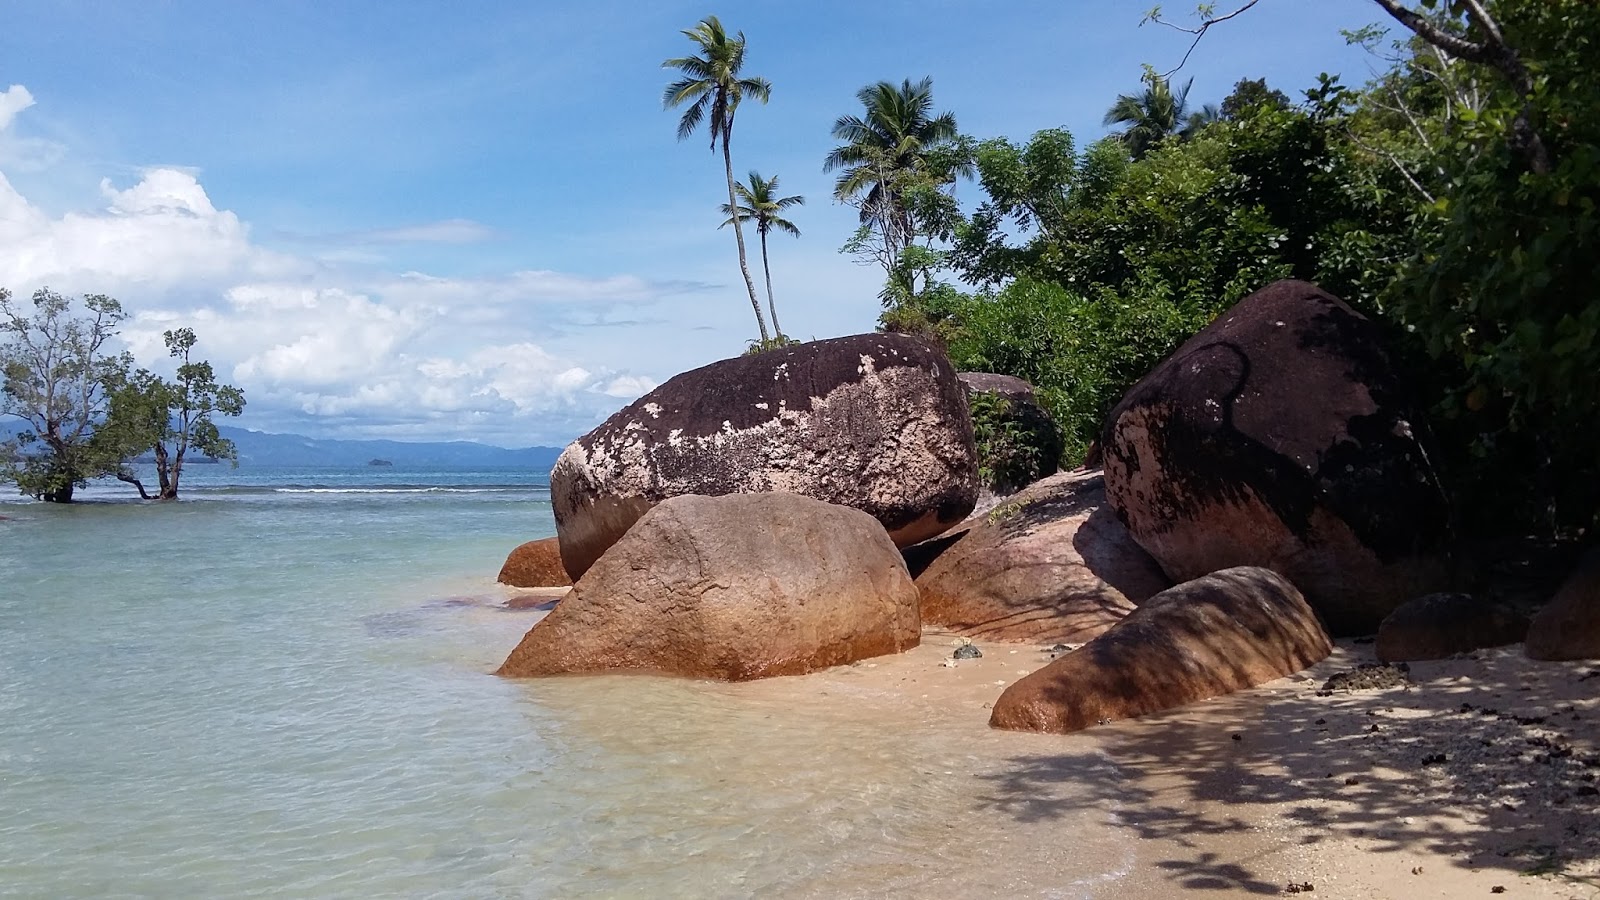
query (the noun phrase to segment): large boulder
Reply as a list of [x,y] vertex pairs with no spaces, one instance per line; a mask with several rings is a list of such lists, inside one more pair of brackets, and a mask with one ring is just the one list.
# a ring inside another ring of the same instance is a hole
[[551,494],[563,562],[576,579],[649,508],[672,496],[770,492],[794,493],[865,511],[878,519],[901,547],[946,531],[972,511],[977,495],[977,470],[972,430],[963,389],[944,353],[919,339],[897,334],[868,334],[801,344],[723,361],[675,376],[566,448],[551,471]]
[[1304,281],[1280,281],[1244,299],[1185,344],[1131,389],[1109,416],[1102,438],[1107,498],[1137,539],[1178,583],[1231,566],[1252,565],[1274,569],[1298,586],[1335,634],[1371,633],[1384,616],[1407,599],[1439,589],[1445,572],[1439,552],[1448,528],[1446,499],[1412,423],[1407,399],[1375,325],[1339,300]]
[[1398,607],[1381,622],[1376,635],[1375,652],[1380,661],[1391,662],[1443,659],[1456,654],[1521,642],[1528,630],[1528,618],[1510,606],[1484,598],[1460,593],[1434,593],[1410,600]]
[[917,594],[899,554],[880,523],[866,513],[792,494],[747,494],[712,498],[689,495],[667,499],[646,513],[575,585],[548,616],[534,625],[498,672],[515,677],[631,670],[732,681],[796,674],[913,648],[920,640]]
[[1552,661],[1561,660],[1600,659],[1600,550],[1589,554],[1559,589],[1553,598],[1534,615],[1526,636],[1525,651],[1529,658]]
[[1071,472],[1050,476],[1009,497],[970,527],[915,578],[922,600],[922,622],[986,640],[1083,643],[1097,636],[1127,615],[1137,604],[1171,586],[1171,582],[1104,503],[1103,478],[1099,472]]
[[1094,641],[1014,683],[1003,692],[993,709],[990,726],[1004,729],[1069,733],[1109,720],[1131,718],[1252,687],[1297,672],[1329,656],[1333,644],[1301,594],[1280,575],[1262,568],[1240,567],[1217,572],[1159,593]]
[[535,588],[568,586],[573,584],[562,563],[557,538],[551,537],[521,544],[510,553],[497,578],[498,583],[521,588]]

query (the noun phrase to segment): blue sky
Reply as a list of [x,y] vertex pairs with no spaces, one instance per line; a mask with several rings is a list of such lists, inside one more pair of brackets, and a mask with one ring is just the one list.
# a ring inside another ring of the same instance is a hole
[[[754,329],[729,231],[717,229],[725,188],[720,162],[701,139],[675,141],[676,114],[661,109],[662,60],[690,50],[680,31],[710,12],[749,38],[748,71],[774,83],[772,103],[740,110],[733,146],[736,175],[755,167],[809,201],[792,216],[804,236],[774,240],[772,276],[786,332],[810,339],[872,329],[880,276],[836,252],[852,231],[854,211],[830,201],[832,177],[820,171],[835,117],[855,110],[854,91],[872,81],[932,76],[938,109],[952,111],[966,134],[1022,140],[1038,129],[1067,126],[1084,145],[1105,133],[1100,118],[1118,93],[1137,88],[1143,62],[1167,69],[1181,59],[1188,37],[1141,21],[1146,4],[1113,0],[995,4],[962,2],[756,3],[721,10],[695,3],[174,3],[57,2],[11,6],[0,48],[0,284],[23,296],[40,287],[113,294],[132,314],[123,335],[142,363],[157,363],[161,329],[189,323],[223,376],[247,391],[246,427],[336,437],[475,439],[508,446],[564,443],[670,375],[739,352]],[[1370,75],[1366,55],[1346,46],[1338,32],[1381,19],[1371,0],[1264,0],[1255,10],[1208,35],[1178,78],[1194,78],[1192,102],[1219,102],[1238,78],[1262,76],[1295,97],[1325,70],[1358,84]]]

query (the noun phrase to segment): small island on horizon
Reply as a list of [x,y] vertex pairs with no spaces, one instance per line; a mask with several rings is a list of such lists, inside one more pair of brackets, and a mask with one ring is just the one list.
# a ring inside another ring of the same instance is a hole
[[387,459],[379,458],[374,458],[368,461],[367,465],[374,467],[393,467],[393,462]]

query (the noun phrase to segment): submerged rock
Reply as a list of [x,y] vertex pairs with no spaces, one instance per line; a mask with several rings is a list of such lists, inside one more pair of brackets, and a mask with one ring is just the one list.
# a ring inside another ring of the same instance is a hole
[[807,343],[726,360],[675,376],[567,447],[551,472],[551,494],[563,561],[570,575],[580,576],[652,506],[672,496],[773,492],[792,493],[862,510],[877,518],[900,547],[937,535],[963,519],[972,510],[978,490],[974,440],[964,391],[945,353],[918,339],[898,334],[868,334]]
[[1223,570],[1180,585],[1156,595],[1095,640],[1014,683],[1003,692],[993,709],[990,725],[1002,729],[1070,733],[1099,723],[1139,716],[1238,691],[1297,672],[1327,657],[1333,647],[1317,618],[1300,593],[1280,575],[1262,568],[1242,567]]
[[863,512],[795,495],[766,493],[708,497],[690,495],[670,498],[653,508],[584,575],[546,618],[534,625],[497,674],[527,676],[633,670],[732,681],[795,674],[906,650],[920,643],[916,590],[882,524]]
[[1438,552],[1446,535],[1447,502],[1412,422],[1406,391],[1386,353],[1379,328],[1334,297],[1305,282],[1280,281],[1240,301],[1135,385],[1109,416],[1102,439],[1107,497],[1137,539],[1174,581],[1185,581],[1226,567],[1247,565],[1271,568],[1295,583],[1335,634],[1371,633],[1382,618],[1405,600],[1438,588],[1444,571]]
[[1104,632],[1144,600],[1171,586],[1171,582],[1104,503],[1104,482],[1098,471],[1055,474],[1006,499],[952,541],[915,579],[922,598],[922,621],[965,635],[993,640],[1082,643]]
[[562,564],[557,537],[552,537],[523,543],[510,553],[497,578],[498,583],[524,588],[569,586],[573,583]]

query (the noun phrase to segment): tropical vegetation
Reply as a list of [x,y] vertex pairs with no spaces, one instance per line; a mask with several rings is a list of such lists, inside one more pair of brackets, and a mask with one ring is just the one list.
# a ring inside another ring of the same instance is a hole
[[723,224],[724,228],[730,224],[737,226],[741,220],[754,221],[760,238],[763,268],[769,309],[774,333],[781,338],[783,334],[779,322],[774,299],[768,249],[768,236],[774,230],[799,238],[801,230],[782,215],[790,208],[804,204],[805,198],[799,195],[779,196],[779,178],[775,175],[764,180],[758,171],[750,170],[747,183],[734,184],[739,204],[723,204],[721,212],[728,217]]
[[[33,293],[31,315],[0,288],[0,415],[22,421],[20,430],[0,445],[0,481],[13,483],[23,495],[50,502],[67,503],[90,481],[111,476],[134,485],[143,499],[176,500],[184,462],[191,449],[210,459],[235,459],[233,444],[220,436],[213,417],[240,415],[245,403],[242,390],[217,383],[210,363],[192,358],[197,339],[192,329],[182,328],[164,333],[169,352],[178,362],[175,378],[170,381],[145,369],[134,370],[130,353],[112,351],[111,344],[126,316],[116,299],[93,293],[80,298],[84,313],[73,315],[73,299],[45,288]],[[155,494],[148,493],[134,471],[133,461],[148,452],[154,455],[159,486]]]
[[[747,40],[742,32],[730,36],[716,16],[708,16],[695,26],[682,32],[697,48],[695,55],[667,59],[661,67],[678,70],[682,77],[668,85],[662,95],[665,108],[685,107],[678,124],[678,139],[684,140],[693,135],[704,121],[710,136],[710,147],[715,152],[720,142],[726,177],[729,206],[737,206],[737,200],[730,145],[736,114],[746,97],[765,103],[770,98],[771,86],[766,79],[742,75]],[[739,218],[735,217],[733,223],[740,265],[763,345],[772,340],[767,327],[749,270],[743,233]]]

